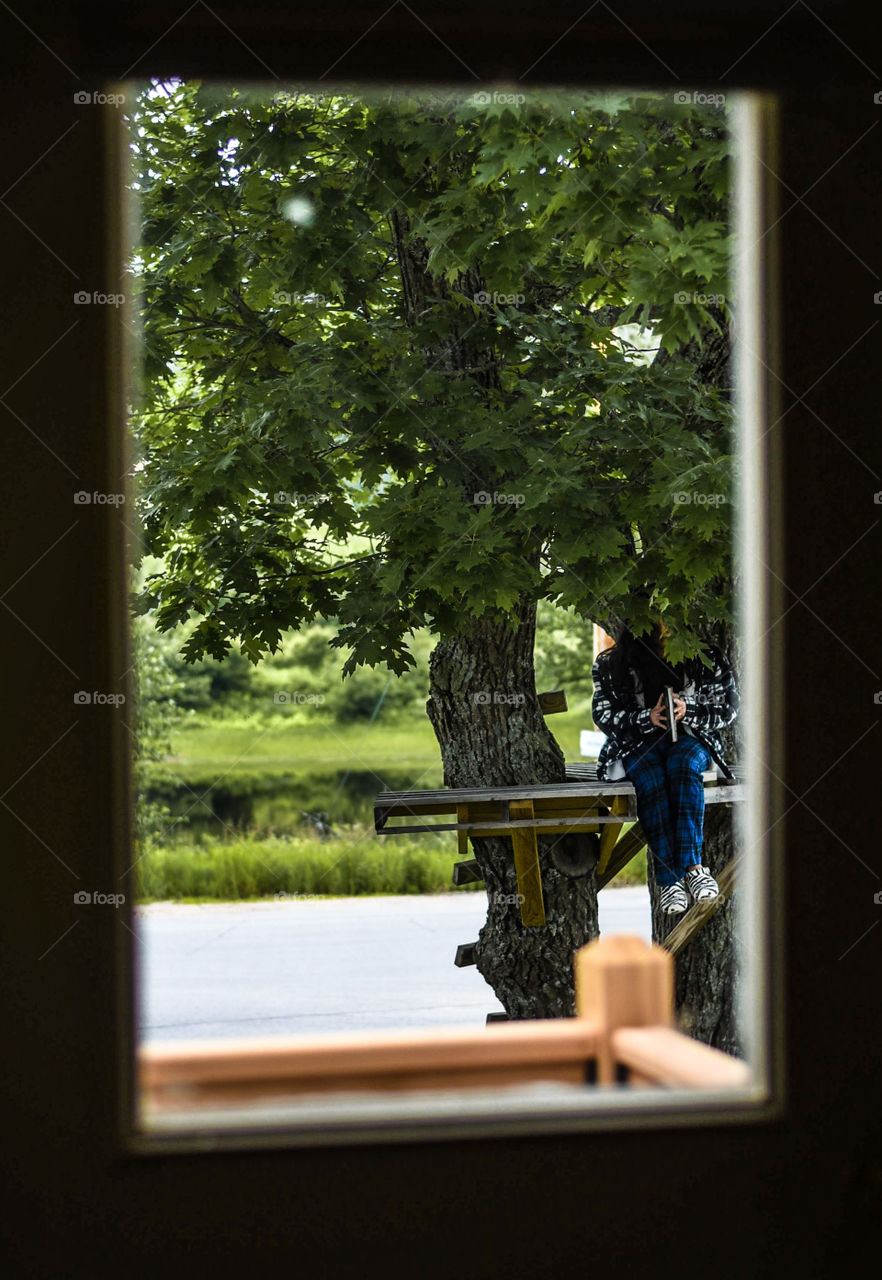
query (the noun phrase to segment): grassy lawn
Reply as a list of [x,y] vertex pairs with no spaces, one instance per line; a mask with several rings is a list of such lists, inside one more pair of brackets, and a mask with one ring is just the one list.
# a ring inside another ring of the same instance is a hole
[[388,764],[419,769],[441,764],[440,752],[432,729],[427,719],[404,723],[340,725],[329,718],[327,723],[278,723],[272,720],[259,724],[204,719],[194,720],[174,735],[175,754],[169,762],[173,765],[216,765],[253,771],[256,766],[268,772],[313,771],[316,767],[343,768],[354,766],[374,770]]
[[[458,860],[455,836],[451,834],[378,838],[370,828],[353,828],[327,840],[314,837],[280,837],[228,839],[148,849],[137,864],[138,901],[236,901],[282,896],[348,896],[482,891],[482,884],[453,888],[451,880],[454,863]],[[614,880],[615,886],[645,882],[645,857],[641,854]]]
[[[454,890],[450,880],[458,849],[454,833],[377,838],[370,824],[371,796],[364,796],[364,811],[354,823],[334,823],[335,835],[324,839],[305,830],[287,834],[252,828],[196,837],[170,826],[168,836],[146,852],[138,864],[138,900],[221,901],[254,899],[278,894],[336,896],[476,891],[480,886]],[[416,787],[440,787],[442,776],[440,752],[426,715],[348,724],[287,714],[243,716],[222,720],[195,715],[174,734],[175,755],[167,762],[171,773],[184,780],[221,778],[246,789],[266,779],[300,778],[316,785],[340,772],[410,774]],[[578,760],[579,730],[590,723],[583,710],[554,715],[551,727],[568,760]],[[616,885],[644,883],[646,857],[641,854],[614,880]]]
[[[270,772],[327,767],[356,767],[378,771],[385,767],[426,769],[441,766],[440,750],[427,715],[417,714],[412,717],[342,724],[316,710],[311,720],[295,720],[289,716],[280,723],[280,717],[216,719],[195,716],[175,732],[172,765],[222,765],[231,770],[260,768]],[[591,724],[585,712],[572,711],[552,716],[551,729],[569,761],[579,759],[579,731]]]

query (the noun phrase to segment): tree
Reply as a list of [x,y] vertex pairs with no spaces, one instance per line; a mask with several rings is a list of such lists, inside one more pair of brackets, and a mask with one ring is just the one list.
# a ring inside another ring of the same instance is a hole
[[[667,95],[380,93],[363,98],[292,90],[268,96],[175,83],[146,89],[134,114],[135,181],[145,220],[134,266],[142,290],[144,362],[137,422],[145,547],[165,561],[138,599],[161,629],[197,617],[184,656],[224,658],[234,643],[254,662],[276,649],[285,630],[333,618],[346,675],[365,663],[404,672],[413,662],[408,637],[425,625],[435,637],[427,709],[439,741],[447,784],[525,784],[563,779],[565,760],[538,707],[532,661],[537,603],[552,600],[615,632],[624,618],[639,628],[664,608],[674,659],[694,653],[708,634],[730,627],[730,404],[726,377],[708,377],[701,363],[712,351],[717,372],[728,367],[729,145],[724,108],[674,101]],[[548,838],[540,844],[549,925],[533,930],[520,925],[509,842],[475,840],[490,902],[477,964],[512,1017],[561,1015],[572,1011],[572,951],[598,932],[594,878],[569,879],[552,864]],[[653,339],[649,351],[628,337],[633,322]]]

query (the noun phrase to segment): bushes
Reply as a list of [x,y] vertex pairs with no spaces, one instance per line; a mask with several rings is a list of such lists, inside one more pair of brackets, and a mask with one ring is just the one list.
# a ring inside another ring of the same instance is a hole
[[277,894],[336,896],[454,892],[473,891],[481,886],[452,887],[451,878],[456,855],[456,842],[435,837],[378,837],[369,829],[353,827],[337,838],[325,839],[307,836],[259,839],[247,837],[239,841],[210,840],[202,844],[149,848],[137,863],[138,901],[196,898],[226,900],[271,897]]
[[[452,870],[457,857],[455,840],[438,836],[377,837],[369,828],[354,827],[331,839],[310,836],[257,838],[248,836],[238,841],[222,840],[147,849],[137,864],[137,897],[139,901],[194,899],[234,901],[278,895],[356,896],[376,894],[413,894],[481,891],[483,885],[452,887]],[[638,856],[614,882],[619,885],[645,883],[645,854]]]

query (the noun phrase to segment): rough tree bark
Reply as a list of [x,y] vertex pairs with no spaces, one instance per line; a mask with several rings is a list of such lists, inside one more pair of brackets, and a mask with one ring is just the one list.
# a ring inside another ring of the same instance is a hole
[[[564,780],[565,760],[541,713],[535,688],[533,657],[536,604],[523,601],[516,611],[514,626],[479,619],[460,636],[439,642],[430,658],[430,699],[426,707],[441,748],[446,786],[537,784]],[[558,870],[551,858],[556,845],[568,837],[539,838],[539,857],[547,922],[543,927],[527,927],[521,923],[511,840],[484,837],[471,842],[488,894],[488,918],[479,935],[476,964],[511,1018],[543,1018],[573,1015],[573,952],[598,935],[595,872],[573,877]]]

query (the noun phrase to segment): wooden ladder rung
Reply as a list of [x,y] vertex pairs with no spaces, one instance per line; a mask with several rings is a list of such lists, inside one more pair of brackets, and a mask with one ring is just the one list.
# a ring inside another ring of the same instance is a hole
[[473,883],[483,883],[483,874],[479,864],[475,859],[455,863],[453,868],[452,883],[457,886]]

